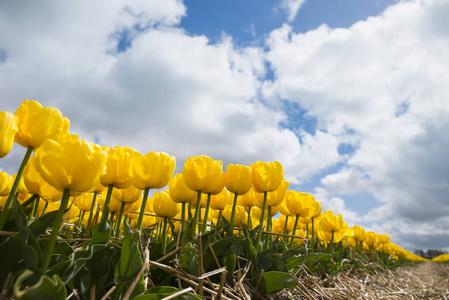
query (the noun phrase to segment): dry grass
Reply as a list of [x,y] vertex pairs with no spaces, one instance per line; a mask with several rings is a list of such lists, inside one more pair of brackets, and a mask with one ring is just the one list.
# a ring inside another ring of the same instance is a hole
[[323,279],[310,275],[305,272],[300,276],[298,286],[289,290],[285,290],[268,298],[273,299],[449,299],[449,265],[440,263],[430,262],[426,262],[412,267],[401,267],[396,269],[377,272],[369,272],[365,270],[354,269],[346,273],[340,273],[337,275]]

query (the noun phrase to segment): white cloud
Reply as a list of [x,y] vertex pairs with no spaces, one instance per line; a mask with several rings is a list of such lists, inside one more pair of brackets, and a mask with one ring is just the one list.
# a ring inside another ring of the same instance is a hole
[[305,1],[306,0],[283,0],[280,5],[281,8],[285,10],[287,14],[287,18],[288,22],[292,22],[295,18],[300,8]]
[[[23,99],[36,99],[44,105],[58,107],[71,121],[71,131],[90,141],[99,140],[104,146],[127,145],[144,152],[163,151],[176,156],[179,170],[187,156],[205,154],[228,163],[250,164],[256,160],[282,161],[287,179],[297,184],[339,164],[343,168],[322,178],[322,187],[315,188],[315,194],[325,207],[343,215],[348,223],[364,222],[412,245],[421,245],[432,231],[440,237],[444,234],[439,228],[448,224],[449,161],[446,153],[449,146],[449,87],[445,81],[449,76],[449,26],[448,22],[449,4],[443,0],[402,1],[386,10],[382,15],[359,22],[346,29],[333,29],[323,25],[315,30],[298,35],[288,24],[273,31],[266,41],[267,51],[258,47],[239,48],[228,35],[213,44],[205,36],[192,36],[178,26],[186,11],[182,1],[136,1],[126,6],[120,1],[98,1],[93,4],[87,1],[48,3],[42,0],[21,6],[20,2],[0,2],[0,91],[1,110],[15,111]],[[296,102],[311,117],[317,119],[317,129],[310,132],[295,128],[283,128],[289,116],[282,106],[283,101]],[[348,207],[344,195],[352,193],[371,193],[383,205],[362,216]],[[24,152],[16,144],[12,153],[0,161],[0,168],[13,173],[16,169]],[[409,226],[418,230],[419,223],[421,243],[407,240]],[[117,43],[127,33],[129,47],[118,52]],[[338,147],[343,143],[351,145],[355,151],[340,155]],[[265,80],[267,61],[274,72],[274,80]]]
[[[385,206],[372,210],[365,219],[373,222],[384,221],[388,224],[393,224],[392,217],[402,225],[420,221],[429,234],[433,230],[437,230],[436,219],[448,222],[449,204],[449,164],[447,159],[449,120],[449,86],[444,80],[449,77],[449,36],[448,24],[449,2],[440,0],[418,0],[414,1],[402,1],[390,7],[382,14],[356,23],[349,28],[332,29],[325,25],[305,33],[296,33],[287,24],[272,32],[267,40],[269,48],[267,58],[274,70],[275,80],[264,83],[262,91],[274,106],[280,103],[278,99],[287,99],[308,110],[307,114],[317,118],[318,128],[325,131],[341,143],[350,143],[356,150],[348,155],[347,164],[338,171],[323,178],[322,183],[330,200],[334,194],[344,199],[344,194],[370,193]],[[406,235],[405,226],[398,226],[396,236]],[[448,248],[449,240],[446,236],[445,243]]]
[[[204,36],[193,36],[177,26],[186,9],[180,1],[141,1],[129,6],[116,1],[109,6],[102,2],[85,11],[86,2],[64,2],[47,8],[44,2],[39,2],[38,8],[10,2],[0,7],[0,23],[6,30],[1,33],[2,46],[7,53],[5,62],[0,63],[0,86],[5,110],[14,111],[23,99],[36,99],[46,106],[56,106],[71,120],[71,132],[79,134],[82,138],[108,146],[127,145],[143,152],[164,151],[177,157],[178,172],[187,156],[205,154],[228,163],[250,164],[257,160],[270,161],[278,160],[284,164],[287,178],[293,182],[300,182],[301,177],[309,176],[331,165],[340,159],[335,138],[321,131],[313,135],[301,133],[302,143],[294,132],[281,126],[287,114],[263,103],[260,91],[266,71],[264,50],[256,47],[237,47],[230,36],[223,35],[220,41],[212,43]],[[5,160],[0,161],[0,167],[14,173],[22,156],[16,146],[14,152]],[[130,47],[117,49],[117,44],[126,31],[129,36]],[[26,17],[26,23],[16,22]]]

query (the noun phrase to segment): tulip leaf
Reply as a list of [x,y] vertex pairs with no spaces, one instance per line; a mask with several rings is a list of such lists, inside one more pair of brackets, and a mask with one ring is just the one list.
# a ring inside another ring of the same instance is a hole
[[235,270],[237,259],[237,257],[233,250],[231,246],[228,246],[224,251],[223,256],[224,254],[223,263],[227,269],[227,274],[226,276],[228,281],[231,283],[233,282],[233,275]]
[[34,285],[24,290],[20,290],[21,287],[29,277],[33,276],[33,272],[29,270],[25,270],[17,279],[14,285],[14,293],[17,299],[26,300],[42,299],[51,300],[62,300],[66,299],[67,295],[66,288],[64,284],[57,274],[50,277],[46,275],[41,276],[38,282]]
[[259,291],[266,293],[271,293],[277,291],[287,288],[295,287],[298,283],[296,278],[288,273],[276,271],[271,271],[263,273],[261,282],[259,287]]
[[182,266],[183,270],[184,270],[189,273],[196,276],[198,275],[198,251],[196,245],[189,243],[184,247],[183,252],[181,255]]
[[[133,234],[131,229],[125,219],[123,226],[123,230],[124,236],[122,242],[122,246],[119,260],[115,268],[114,274],[117,285],[117,292],[115,293],[115,297],[121,297],[122,293],[126,292],[131,282],[133,281],[143,264],[141,253],[139,250],[138,244],[137,233]],[[132,298],[144,292],[143,279],[143,275],[142,273],[134,290],[131,295]]]
[[16,199],[14,198],[12,212],[14,216],[14,220],[19,232],[2,243],[0,247],[0,255],[1,259],[0,266],[0,281],[2,285],[9,272],[16,274],[24,269],[28,269],[32,271],[32,275],[27,277],[28,283],[32,284],[38,281],[43,272],[39,268],[42,261],[42,252],[40,247],[33,235],[31,230],[27,226],[26,217],[22,211]]
[[102,221],[105,223],[99,223],[95,225],[92,229],[92,239],[87,242],[85,246],[86,247],[92,244],[102,243],[106,243],[112,235],[112,228],[109,221],[106,219]]
[[248,259],[252,262],[250,275],[251,275],[254,269],[258,267],[257,253],[256,249],[253,244],[250,234],[247,227],[243,223],[243,229],[245,237],[246,237],[244,245],[245,245],[245,252]]
[[282,260],[282,256],[279,254],[268,254],[268,256],[271,262],[271,268],[273,271],[277,271],[284,272],[288,273],[288,269]]
[[48,228],[54,224],[55,218],[57,211],[53,211],[48,213],[47,213],[33,221],[28,226],[34,238],[36,238],[41,235],[45,233],[47,229]]

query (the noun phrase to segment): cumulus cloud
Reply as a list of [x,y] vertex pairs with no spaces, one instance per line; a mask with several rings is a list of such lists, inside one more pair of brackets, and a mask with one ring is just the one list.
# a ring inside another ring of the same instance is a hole
[[[7,57],[0,65],[3,110],[15,111],[23,99],[36,99],[46,106],[56,106],[71,120],[71,132],[76,133],[82,138],[109,146],[126,145],[143,152],[164,151],[177,157],[179,172],[187,156],[205,154],[228,163],[250,164],[257,160],[270,161],[278,160],[286,166],[285,175],[293,182],[300,182],[303,177],[315,173],[339,160],[336,138],[320,131],[313,135],[306,132],[296,135],[294,131],[280,125],[288,118],[281,109],[268,105],[261,97],[261,88],[266,72],[265,51],[260,47],[238,47],[230,36],[223,35],[219,41],[212,43],[204,36],[191,35],[177,25],[186,12],[182,1],[139,1],[128,4],[116,1],[110,5],[100,2],[92,7],[81,1],[60,3],[47,7],[44,2],[36,2],[35,6],[23,6],[14,2],[1,3],[0,15],[1,41]],[[15,171],[23,155],[17,145],[8,159],[0,161],[0,167],[11,173]],[[24,23],[16,21],[26,19]]]
[[[444,222],[448,222],[449,166],[446,153],[448,144],[449,103],[447,99],[449,88],[444,79],[449,77],[449,41],[448,20],[444,17],[449,11],[449,2],[440,0],[402,1],[386,9],[381,15],[358,22],[348,28],[330,28],[324,25],[305,33],[295,33],[288,24],[272,32],[267,40],[269,48],[267,58],[274,70],[275,80],[264,83],[263,93],[275,106],[280,99],[287,99],[308,110],[308,114],[317,118],[318,128],[333,136],[341,143],[348,143],[356,150],[348,155],[347,163],[338,171],[323,178],[321,182],[331,200],[333,195],[339,195],[343,200],[345,194],[368,192],[385,205],[370,212],[365,218],[370,221],[391,224],[391,218],[397,218],[396,226],[382,228],[392,234],[397,231],[396,235],[409,233],[406,229],[412,222],[424,222],[427,234],[437,229],[435,220],[441,218]],[[446,236],[445,243],[448,248],[449,240]]]
[[[446,99],[449,89],[445,79],[449,77],[449,20],[449,2],[441,0],[400,1],[378,16],[359,22],[348,28],[330,28],[324,25],[305,33],[295,33],[291,26],[284,25],[270,33],[263,47],[238,47],[230,36],[223,35],[221,39],[213,43],[204,36],[194,36],[178,26],[187,9],[180,0],[166,1],[135,1],[125,4],[119,1],[86,1],[49,3],[39,0],[22,6],[20,2],[6,1],[0,3],[0,96],[1,110],[15,111],[23,99],[36,99],[44,105],[58,107],[71,121],[71,131],[85,139],[109,146],[126,145],[143,152],[164,151],[177,157],[178,172],[187,156],[205,154],[228,163],[250,164],[257,160],[271,161],[278,160],[284,164],[286,177],[293,183],[300,184],[318,174],[326,173],[314,191],[325,207],[343,215],[348,223],[365,222],[369,228],[388,233],[412,248],[448,233],[438,228],[448,225],[449,165],[446,152],[449,147],[449,103]],[[369,193],[382,204],[363,216],[348,207],[344,195]],[[309,117],[317,119],[317,126],[311,130],[284,126],[290,119],[301,116],[284,112],[284,102],[297,104]],[[15,173],[25,150],[15,145],[12,153],[0,161],[0,169]],[[292,21],[303,1],[283,1]],[[343,143],[355,150],[340,154],[339,148]],[[268,68],[274,73],[273,80],[266,79]],[[410,241],[411,227],[419,238]],[[441,243],[449,247],[449,240],[445,237]]]

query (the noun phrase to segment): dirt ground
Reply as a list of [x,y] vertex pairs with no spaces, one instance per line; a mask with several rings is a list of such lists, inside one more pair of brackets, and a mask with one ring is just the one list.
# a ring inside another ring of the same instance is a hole
[[433,262],[425,262],[417,265],[404,267],[372,273],[362,270],[354,270],[324,279],[311,276],[306,273],[301,276],[299,285],[297,287],[272,295],[271,299],[449,299],[449,264]]

